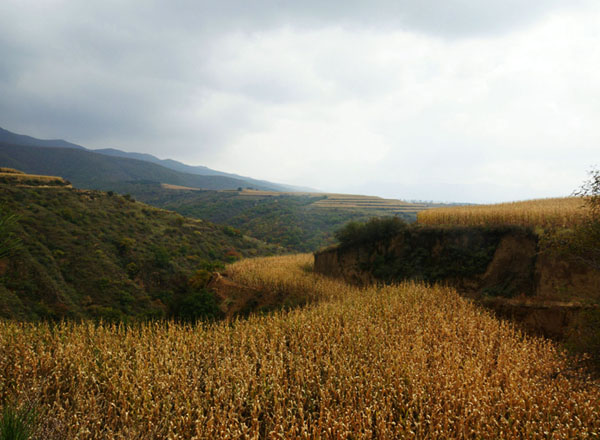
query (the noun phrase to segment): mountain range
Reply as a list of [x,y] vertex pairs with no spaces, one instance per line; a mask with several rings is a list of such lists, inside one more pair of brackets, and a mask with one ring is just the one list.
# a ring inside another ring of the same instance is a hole
[[192,166],[170,159],[160,159],[150,154],[130,152],[109,148],[95,150],[60,139],[45,140],[11,132],[0,127],[0,165],[19,169],[28,173],[41,174],[57,174],[69,180],[78,187],[102,189],[114,189],[117,183],[122,182],[149,181],[196,188],[218,190],[226,189],[251,188],[262,190],[289,192],[315,191],[308,188],[303,188],[260,180],[225,172],[214,170],[204,166]]

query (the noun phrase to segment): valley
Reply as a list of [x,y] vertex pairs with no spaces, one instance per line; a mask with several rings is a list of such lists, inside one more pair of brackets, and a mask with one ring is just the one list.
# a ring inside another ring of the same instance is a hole
[[[30,438],[288,438],[415,438],[513,438],[528,432],[528,437],[593,438],[600,430],[598,415],[600,399],[598,317],[597,226],[592,196],[481,206],[447,206],[354,195],[262,189],[245,186],[207,189],[192,185],[215,176],[192,176],[191,180],[157,175],[136,159],[110,163],[81,150],[82,167],[69,171],[68,158],[79,149],[36,147],[41,149],[0,162],[0,371],[0,400],[4,411],[32,432]],[[33,174],[9,167],[15,163],[29,170],[52,170],[52,175]]]
[[412,204],[400,201],[366,196],[351,196],[322,193],[295,193],[262,191],[243,189],[212,191],[161,185],[153,183],[128,183],[117,187],[120,192],[131,194],[137,199],[151,205],[175,211],[183,215],[234,227],[246,234],[267,242],[281,246],[292,252],[310,252],[333,243],[335,231],[350,221],[365,221],[374,216],[397,216],[408,221],[415,221],[417,212],[432,206],[423,204]]
[[34,403],[41,416],[36,429],[45,439],[72,438],[163,438],[169,435],[180,438],[350,438],[354,437],[399,438],[520,438],[525,431],[530,439],[546,438],[549,431],[556,438],[594,438],[600,428],[598,416],[600,397],[600,383],[574,364],[551,340],[526,336],[509,323],[500,321],[448,288],[411,283],[363,289],[312,273],[312,255],[243,260],[226,268],[232,279],[266,294],[302,295],[310,299],[310,306],[207,325],[194,326],[163,322],[131,326],[67,322],[58,325],[0,322],[0,369],[4,385],[0,390],[0,398]]
[[600,75],[600,2],[588,1],[206,1],[7,1],[0,8],[0,440],[600,440]]

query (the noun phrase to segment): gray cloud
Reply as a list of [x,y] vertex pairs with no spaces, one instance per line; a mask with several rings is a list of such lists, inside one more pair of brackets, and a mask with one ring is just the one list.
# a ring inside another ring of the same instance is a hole
[[[546,148],[560,156],[560,142],[575,142],[584,154],[571,166],[578,167],[591,156],[590,147],[600,136],[592,124],[600,111],[594,103],[600,89],[594,74],[598,65],[595,28],[589,23],[579,26],[587,1],[538,0],[358,1],[172,1],[88,1],[50,0],[46,2],[6,1],[0,5],[0,127],[44,138],[62,137],[92,147],[113,147],[144,152],[264,178],[329,189],[362,188],[366,191],[411,188],[409,179],[432,193],[449,184],[472,197],[469,188],[490,186],[480,169],[503,175],[489,163],[502,163],[504,149],[527,163]],[[472,186],[448,183],[463,178],[473,179]],[[442,199],[421,190],[419,198]],[[435,172],[442,186],[429,185]],[[518,152],[524,148],[533,151],[528,158]],[[572,17],[554,24],[562,15]],[[382,178],[374,185],[372,174]]]
[[[184,0],[169,3],[169,8],[161,8],[161,16],[167,26],[184,26],[190,30],[202,26],[216,32],[222,28],[252,30],[275,26],[314,27],[329,26],[333,23],[344,26],[375,28],[399,28],[448,37],[506,32],[530,22],[540,16],[557,8],[574,6],[582,1],[548,0],[532,0],[525,2],[518,0],[490,1],[466,0],[449,0],[441,2],[437,0],[379,0],[367,2],[360,0],[332,1],[309,0],[303,1],[289,0],[285,1],[261,0],[250,2],[243,0],[205,1]],[[154,6],[159,6],[161,2],[155,2]]]

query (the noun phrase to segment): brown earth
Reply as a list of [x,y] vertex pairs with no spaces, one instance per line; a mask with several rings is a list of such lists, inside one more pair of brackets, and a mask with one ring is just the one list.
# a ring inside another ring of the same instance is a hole
[[251,309],[258,305],[263,296],[262,292],[256,289],[234,282],[225,275],[217,272],[215,272],[212,276],[207,285],[208,289],[216,294],[220,301],[220,308],[227,318],[231,318],[237,315],[246,313]]
[[[525,329],[551,337],[560,339],[564,337],[569,327],[581,311],[600,307],[600,273],[579,263],[563,260],[547,254],[539,253],[537,236],[508,232],[501,238],[485,271],[460,278],[449,278],[437,281],[456,287],[460,293],[493,310],[498,316],[522,323]],[[350,283],[361,285],[381,282],[369,268],[377,258],[394,259],[406,255],[406,242],[396,237],[385,242],[344,248],[334,247],[315,253],[314,272],[343,279]],[[421,251],[434,256],[449,252],[450,243],[442,239],[434,242],[423,240]],[[478,245],[466,229],[465,236],[452,239],[452,246],[461,243],[466,247]]]

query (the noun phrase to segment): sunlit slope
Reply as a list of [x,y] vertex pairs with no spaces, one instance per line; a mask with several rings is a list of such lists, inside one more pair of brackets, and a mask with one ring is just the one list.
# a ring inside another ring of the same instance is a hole
[[405,284],[396,287],[360,289],[310,273],[311,255],[242,261],[228,269],[235,280],[284,293],[301,289],[318,302],[303,309],[200,327],[158,323],[134,327],[64,324],[52,329],[44,325],[0,323],[0,399],[14,398],[19,402],[38,402],[44,415],[41,421],[46,438],[350,438],[596,438],[600,431],[600,385],[572,366],[549,340],[525,337],[508,324],[500,322],[448,289]]
[[0,184],[9,184],[22,187],[29,186],[70,186],[70,183],[61,177],[55,176],[39,175],[27,174],[15,169],[3,167],[0,167]]
[[586,210],[583,206],[583,200],[578,197],[569,197],[565,198],[554,198],[486,205],[476,205],[439,208],[418,213],[418,223],[429,225],[462,225],[466,226],[507,224],[534,227],[548,227],[552,226],[567,227],[581,223],[586,218]]

